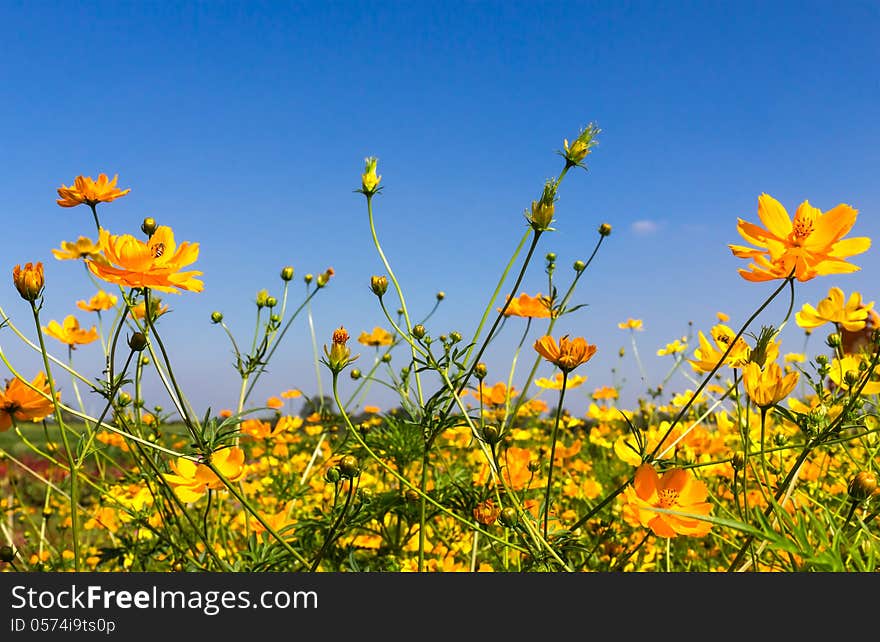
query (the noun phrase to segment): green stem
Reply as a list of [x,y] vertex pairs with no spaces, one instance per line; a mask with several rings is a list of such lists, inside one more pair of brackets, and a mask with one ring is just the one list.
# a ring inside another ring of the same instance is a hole
[[[388,274],[388,278],[392,281],[398,296],[406,325],[407,333],[411,335],[412,327],[404,296],[399,283],[383,251],[377,235],[374,219],[372,205],[372,194],[366,194],[370,231],[376,248]],[[416,384],[418,399],[421,408],[424,404],[420,375],[417,371],[414,376]],[[412,357],[415,361],[415,349],[412,347]]]
[[543,535],[545,540],[547,540],[548,534],[548,527],[550,499],[552,484],[552,478],[555,460],[555,453],[560,419],[563,406],[563,401],[566,389],[568,370],[562,369],[563,380],[559,398],[551,440],[551,448],[548,474],[543,511]]
[[35,323],[51,398],[53,405],[54,415],[59,428],[68,463],[70,486],[70,504],[72,545],[74,556],[74,565],[75,571],[79,572],[81,568],[79,537],[79,526],[78,493],[79,489],[78,480],[79,471],[67,435],[57,399],[54,382],[52,375],[39,316],[39,309],[34,301],[30,301]]

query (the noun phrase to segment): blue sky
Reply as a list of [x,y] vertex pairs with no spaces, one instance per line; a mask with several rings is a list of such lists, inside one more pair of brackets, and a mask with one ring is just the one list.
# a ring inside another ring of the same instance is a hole
[[[543,235],[537,254],[557,253],[559,285],[565,288],[573,261],[588,257],[602,221],[614,227],[573,297],[587,306],[559,322],[556,333],[570,332],[598,345],[597,355],[578,372],[590,378],[570,399],[573,410],[584,408],[587,390],[625,378],[624,399],[642,392],[627,333],[616,324],[633,316],[645,321],[637,343],[652,386],[670,365],[654,352],[692,327],[707,330],[723,310],[737,328],[774,286],[743,282],[726,244],[737,243],[736,218],[756,220],[757,196],[767,191],[792,212],[805,199],[824,210],[845,201],[861,211],[852,235],[880,237],[878,218],[880,7],[875,3],[430,2],[352,3],[93,3],[7,2],[2,7],[4,98],[0,102],[7,265],[42,260],[46,265],[45,320],[76,312],[74,302],[95,292],[79,265],[53,260],[50,249],[95,230],[88,209],[57,207],[56,188],[80,175],[115,174],[131,194],[99,209],[110,232],[136,234],[145,215],[172,226],[178,239],[200,242],[205,292],[165,296],[173,311],[161,326],[183,387],[196,408],[233,406],[239,386],[228,343],[209,315],[219,309],[238,338],[249,343],[259,288],[280,296],[279,269],[295,266],[292,303],[303,299],[302,275],[334,268],[336,275],[311,308],[319,347],[340,324],[355,335],[385,321],[368,286],[370,275],[385,272],[371,241],[363,196],[355,193],[366,156],[377,156],[384,190],[374,201],[379,237],[416,318],[429,311],[440,289],[447,295],[428,325],[430,333],[471,332],[525,228],[523,212],[562,165],[556,151],[591,121],[603,130],[585,171],[571,172],[560,188],[554,232]],[[253,397],[256,403],[291,386],[317,392],[308,323],[303,315],[295,321]],[[854,259],[863,271],[797,285],[796,306],[820,300],[832,285],[878,299],[876,248]],[[505,378],[523,326],[510,322],[486,355],[491,383]],[[0,346],[27,373],[39,367],[33,354],[3,330]],[[19,327],[32,333],[26,309],[10,284],[0,302]],[[101,349],[95,345],[77,349],[76,364],[94,376],[100,375]],[[529,268],[521,292],[547,292],[542,259]],[[787,302],[779,300],[757,322],[779,323]],[[800,350],[804,334],[789,326],[784,350]],[[387,408],[395,399],[374,385],[368,401]],[[536,325],[518,364],[518,375],[529,369]],[[351,342],[365,367],[373,353]],[[157,385],[151,399],[171,407]],[[392,363],[404,366],[405,351],[398,350]]]

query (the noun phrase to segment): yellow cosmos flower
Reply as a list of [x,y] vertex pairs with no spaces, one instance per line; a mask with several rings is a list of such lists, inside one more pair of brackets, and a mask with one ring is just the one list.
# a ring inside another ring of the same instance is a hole
[[[540,293],[533,297],[525,293],[521,293],[519,296],[509,301],[504,311],[504,316],[507,317],[513,316],[527,318],[551,318],[551,303],[549,298],[544,296]],[[496,309],[500,312],[501,308]]]
[[790,394],[797,384],[799,377],[799,372],[793,371],[784,375],[781,367],[775,362],[767,363],[763,369],[755,362],[749,362],[744,369],[742,379],[747,394],[754,403],[761,408],[767,408],[778,403]]
[[120,190],[116,186],[118,174],[110,181],[105,173],[100,173],[96,182],[91,177],[77,176],[74,181],[74,185],[70,187],[63,185],[57,190],[59,197],[57,204],[62,207],[72,207],[82,204],[93,206],[100,202],[110,202],[129,193],[130,189]]
[[[173,473],[164,473],[163,477],[172,487],[182,502],[187,503],[196,501],[210,489],[217,490],[225,488],[224,484],[216,474],[206,465],[182,457],[169,464]],[[218,450],[211,454],[213,465],[232,483],[240,480],[245,476],[244,451],[238,447],[230,447]]]
[[680,340],[678,338],[672,342],[667,344],[664,348],[658,350],[656,354],[659,356],[674,355],[683,352],[687,349],[687,344],[684,338]]
[[587,343],[583,337],[578,337],[572,340],[567,334],[560,338],[558,345],[553,337],[547,335],[537,340],[534,345],[534,349],[544,358],[558,367],[565,372],[569,372],[580,365],[590,360],[597,350],[597,346]]
[[289,389],[280,393],[280,396],[287,399],[298,398],[302,396],[302,392],[298,389]]
[[[535,385],[543,389],[562,390],[563,377],[561,373],[556,373],[552,379],[544,378],[539,378],[534,381]],[[580,386],[587,380],[587,376],[573,375],[566,380],[566,389],[572,389]]]
[[88,302],[81,300],[77,301],[77,307],[84,311],[93,312],[105,311],[114,308],[118,300],[116,296],[101,290],[94,295]]
[[[39,372],[31,383],[33,389],[16,377],[7,381],[5,390],[0,391],[0,432],[8,430],[13,422],[32,421],[40,421],[50,415],[55,408],[51,398],[50,387],[45,373]],[[60,393],[56,393],[56,399],[60,399]],[[44,395],[36,391],[41,391]]]
[[54,320],[50,321],[47,326],[43,326],[43,330],[46,334],[75,349],[76,345],[85,345],[93,342],[98,339],[98,334],[95,326],[88,330],[82,329],[77,319],[72,315],[67,315],[61,324]]
[[[861,370],[869,365],[869,359],[866,355],[848,354],[842,358],[833,358],[828,375],[834,384],[842,389],[854,390],[859,388],[866,374]],[[861,389],[861,395],[871,395],[880,393],[880,366],[875,366],[873,373],[869,375],[869,379]]]
[[393,341],[393,335],[386,330],[378,326],[375,326],[370,334],[364,331],[358,336],[358,342],[364,345],[377,347],[382,346],[392,345]]
[[872,241],[867,237],[843,239],[853,226],[857,217],[857,210],[846,204],[841,204],[823,213],[805,200],[799,205],[793,221],[779,201],[763,193],[758,200],[758,215],[765,228],[738,218],[738,232],[748,242],[757,247],[728,245],[735,257],[754,260],[746,269],[740,269],[739,274],[748,281],[763,281],[786,278],[792,273],[800,281],[806,281],[820,275],[857,272],[859,267],[846,261],[849,257],[866,252]]
[[658,537],[673,538],[679,535],[700,537],[708,534],[712,526],[710,522],[679,514],[655,512],[655,508],[672,511],[679,511],[687,515],[706,516],[711,512],[711,504],[707,502],[708,492],[706,485],[686,469],[671,469],[660,476],[651,464],[642,464],[637,470],[633,484],[624,490],[624,500],[623,517],[630,525],[648,527]]
[[643,330],[643,322],[639,319],[629,318],[624,322],[619,323],[618,326],[620,329]]
[[858,331],[865,327],[869,312],[873,308],[874,302],[863,304],[861,294],[854,291],[845,302],[843,290],[837,287],[832,287],[829,291],[828,296],[821,300],[816,307],[806,303],[796,315],[796,323],[804,329],[811,330],[826,323],[834,323],[849,331]]
[[375,194],[380,189],[379,184],[381,180],[381,175],[377,175],[377,157],[369,157],[365,159],[365,170],[362,176],[362,185],[361,192],[368,196]]
[[150,239],[145,242],[130,235],[112,235],[105,229],[100,230],[99,243],[107,264],[87,259],[87,266],[93,274],[105,281],[132,288],[148,288],[165,292],[178,293],[182,290],[201,292],[205,284],[194,277],[201,275],[201,271],[183,271],[184,267],[196,262],[199,252],[199,243],[182,242],[178,247],[171,228],[167,226],[159,226]]
[[[702,331],[698,331],[698,341],[699,347],[694,350],[694,359],[687,359],[695,371],[707,373],[713,370],[727,350],[736,335],[732,329],[723,324],[716,324],[710,331],[714,344],[712,344]],[[751,349],[742,337],[739,337],[723,362],[730,367],[738,368],[744,366],[749,360]]]
[[76,260],[89,258],[94,259],[99,259],[101,250],[100,246],[92,242],[90,238],[81,235],[76,242],[61,241],[61,249],[52,249],[52,252],[56,259],[61,260]]

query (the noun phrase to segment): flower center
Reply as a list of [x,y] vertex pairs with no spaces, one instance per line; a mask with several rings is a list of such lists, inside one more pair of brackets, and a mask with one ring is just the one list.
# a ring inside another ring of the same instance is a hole
[[669,508],[676,505],[679,494],[678,491],[671,489],[664,489],[659,491],[659,500],[658,504],[660,508]]
[[792,233],[796,242],[799,242],[804,240],[811,235],[814,230],[814,223],[811,218],[797,217],[793,223],[793,228]]

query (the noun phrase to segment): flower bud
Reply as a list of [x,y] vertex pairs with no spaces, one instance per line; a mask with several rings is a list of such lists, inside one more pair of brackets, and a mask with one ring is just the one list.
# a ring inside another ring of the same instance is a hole
[[294,268],[291,266],[286,266],[282,268],[280,273],[280,277],[283,281],[287,282],[291,281],[294,275]]
[[135,332],[128,340],[128,344],[131,350],[135,352],[140,352],[144,350],[147,346],[147,338],[143,333],[139,332]]
[[324,351],[327,358],[327,364],[334,373],[338,373],[353,360],[350,355],[350,350],[346,344],[349,339],[349,335],[344,327],[340,327],[333,332],[332,339],[332,345],[329,350],[324,345]]
[[218,311],[214,311],[211,315],[211,319],[212,323],[217,324],[221,323],[223,320],[223,315],[222,313]]
[[557,256],[555,253],[551,252],[548,252],[545,257],[546,261],[551,263],[556,261]]
[[281,320],[281,316],[276,313],[274,313],[270,315],[270,320],[271,322],[276,324],[280,324]]
[[322,288],[327,285],[330,279],[335,273],[333,268],[328,268],[324,273],[319,274],[316,280],[316,284],[318,288]]
[[445,292],[443,291],[439,291],[436,293],[436,297],[437,301],[442,301],[445,297]]
[[859,380],[860,376],[858,372],[853,370],[847,370],[844,374],[843,379],[847,386],[854,386]]
[[500,437],[500,433],[497,427],[492,425],[486,425],[482,430],[482,434],[483,440],[491,445],[493,445],[499,441]]
[[33,302],[41,296],[44,286],[44,273],[42,261],[35,264],[28,262],[22,269],[20,265],[16,265],[13,269],[13,280],[16,288],[23,299],[27,301]]
[[381,180],[381,175],[377,175],[376,167],[377,165],[377,157],[369,157],[365,159],[365,170],[362,176],[362,187],[361,192],[368,197],[379,191],[379,184]]
[[849,483],[848,488],[848,494],[854,501],[858,502],[863,501],[872,495],[877,488],[877,479],[875,473],[868,471],[861,471],[854,476]]
[[555,210],[556,190],[556,183],[552,180],[548,180],[545,185],[542,195],[540,199],[532,202],[530,215],[527,213],[527,218],[531,226],[537,231],[545,231],[550,229],[550,224],[552,223]]
[[362,374],[360,370],[356,368],[355,368],[350,371],[350,375],[351,379],[356,380],[360,379]]
[[314,277],[311,273],[307,273],[304,277],[304,281],[307,285],[310,284]]
[[583,261],[579,260],[578,260],[574,262],[573,267],[574,270],[579,273],[583,271],[585,269],[586,265]]
[[14,561],[15,557],[15,551],[12,547],[7,545],[2,545],[4,546],[0,546],[0,562],[9,563]]
[[534,473],[539,471],[541,467],[541,461],[533,459],[527,463],[527,468],[530,472]]
[[598,229],[598,232],[601,236],[606,237],[610,235],[612,231],[611,225],[607,223],[601,223]]
[[338,464],[339,470],[343,478],[352,478],[358,476],[360,473],[359,460],[353,455],[345,455],[340,460]]
[[132,399],[129,393],[123,391],[118,394],[118,402],[120,406],[125,406],[131,403]]
[[421,497],[418,491],[414,489],[410,488],[405,491],[404,496],[405,500],[409,502],[414,503],[418,501]]
[[827,356],[823,354],[818,354],[815,359],[818,364],[822,366],[827,365],[828,363],[828,358]]
[[743,469],[745,464],[745,457],[742,452],[738,452],[733,455],[731,460],[731,464],[734,469],[738,471]]
[[512,507],[504,507],[500,512],[499,516],[499,520],[501,524],[507,527],[512,527],[516,525],[518,521],[517,511]]
[[478,362],[474,368],[474,375],[480,380],[484,379],[487,374],[487,365],[483,362]]
[[266,299],[266,306],[270,308],[274,308],[277,304],[278,303],[277,298],[272,296],[268,296]]
[[391,361],[392,357],[390,353],[384,353],[381,358],[382,363],[388,363]]
[[337,466],[333,466],[328,469],[325,473],[324,477],[327,482],[331,483],[335,483],[339,481],[341,477],[341,473],[339,468]]
[[143,218],[143,221],[141,227],[142,231],[150,238],[155,232],[157,228],[157,224],[154,218],[150,217]]
[[449,339],[450,339],[452,343],[457,343],[461,341],[463,337],[462,336],[459,332],[455,331],[451,331],[449,335]]
[[258,308],[266,307],[269,296],[267,289],[261,289],[256,296],[256,304]]
[[842,342],[841,335],[838,333],[830,333],[826,339],[826,344],[832,348],[836,348],[840,346]]
[[426,330],[422,324],[418,324],[412,327],[412,335],[417,339],[421,339],[425,336]]
[[386,292],[388,287],[388,280],[386,276],[379,276],[375,275],[371,277],[370,287],[373,293],[377,296],[381,298]]

